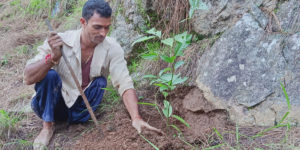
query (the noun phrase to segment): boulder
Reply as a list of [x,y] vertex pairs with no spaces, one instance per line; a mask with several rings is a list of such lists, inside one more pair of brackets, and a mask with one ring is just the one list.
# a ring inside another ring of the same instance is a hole
[[221,33],[225,31],[237,23],[244,14],[253,8],[253,4],[255,6],[259,6],[264,7],[268,10],[271,10],[275,8],[277,3],[277,0],[255,0],[251,1],[247,0],[213,0],[215,1],[207,0],[201,0],[207,5],[208,9],[206,10],[196,10],[193,16],[192,21],[193,30],[199,34],[206,35],[216,34]]
[[[300,33],[295,32],[290,34],[282,33],[269,33],[265,31],[268,21],[268,17],[253,3],[250,8],[249,13],[245,13],[239,21],[232,27],[224,32],[211,48],[204,53],[198,62],[197,86],[202,90],[205,98],[216,109],[226,109],[229,113],[230,119],[242,125],[273,125],[279,122],[284,115],[288,111],[286,100],[280,85],[281,81],[285,86],[292,105],[292,110],[299,110],[300,106],[300,63]],[[285,22],[294,22],[299,23],[300,20],[295,20],[295,17],[289,17],[290,14],[298,14],[297,9],[293,9],[292,13],[287,13],[285,17],[283,12],[288,11],[289,7],[280,7],[278,13],[282,15],[278,19],[291,19]],[[291,111],[290,117],[294,124],[300,123],[300,116],[296,115],[297,111]],[[300,6],[296,0],[284,2],[281,6],[297,5],[298,9]]]
[[142,35],[139,34],[138,30],[146,28],[145,27],[145,22],[142,16],[142,14],[146,9],[146,8],[149,4],[148,0],[123,0],[125,1],[117,0],[111,0],[110,4],[113,10],[114,20],[113,19],[112,27],[111,31],[109,35],[110,36],[116,39],[120,44],[124,50],[127,57],[132,50],[131,44],[136,40],[142,36]]

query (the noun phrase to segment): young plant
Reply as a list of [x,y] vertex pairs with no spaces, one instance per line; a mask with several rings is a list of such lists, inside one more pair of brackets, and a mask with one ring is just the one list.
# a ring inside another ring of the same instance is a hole
[[[156,50],[150,50],[146,53],[141,56],[142,58],[155,61],[159,60],[159,59],[163,61],[168,64],[168,67],[164,68],[156,75],[149,74],[144,76],[144,78],[149,79],[151,85],[153,84],[159,88],[159,92],[165,97],[163,101],[164,107],[161,109],[166,120],[166,124],[167,128],[170,127],[174,128],[177,131],[179,139],[182,134],[181,130],[175,125],[170,123],[170,117],[174,118],[178,120],[186,126],[191,127],[184,119],[179,116],[173,114],[173,109],[170,103],[167,99],[170,92],[175,89],[177,85],[182,84],[189,78],[185,77],[181,77],[180,73],[176,74],[176,70],[184,64],[184,61],[178,61],[179,57],[184,55],[183,51],[189,46],[192,38],[192,36],[186,32],[176,35],[173,37],[165,39],[162,39],[161,35],[161,31],[157,31],[157,30],[153,28],[147,31],[150,36],[146,36],[139,39],[134,42],[132,46],[137,43],[141,42],[145,42],[151,39],[159,38],[162,46],[162,51]],[[147,103],[138,103],[140,104],[144,104],[153,106],[157,109],[161,116],[162,116],[161,112],[157,104]]]

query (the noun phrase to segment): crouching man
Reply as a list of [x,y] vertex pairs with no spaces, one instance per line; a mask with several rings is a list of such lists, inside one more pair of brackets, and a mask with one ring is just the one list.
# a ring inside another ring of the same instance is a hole
[[62,33],[51,33],[47,40],[42,45],[38,47],[38,54],[27,62],[24,72],[24,80],[27,85],[35,84],[35,94],[32,100],[31,105],[34,111],[43,121],[43,127],[41,131],[34,141],[34,149],[40,149],[48,145],[51,138],[54,132],[54,125],[55,121],[67,121],[70,123],[79,123],[88,121],[90,118],[88,111],[84,111],[86,107],[73,79],[62,56],[61,49],[65,53],[87,97],[90,104],[94,111],[101,102],[107,82],[106,78],[102,74],[103,70],[108,69],[110,74],[113,86],[117,88],[130,115],[132,121],[132,125],[139,133],[143,127],[159,132],[161,131],[151,126],[142,119],[138,111],[137,98],[135,90],[124,59],[124,52],[120,45],[113,39],[106,36],[109,30],[111,23],[111,16],[112,10],[107,2],[103,0],[88,0],[85,4],[82,11],[82,19],[80,17],[81,29],[77,30],[69,31]]

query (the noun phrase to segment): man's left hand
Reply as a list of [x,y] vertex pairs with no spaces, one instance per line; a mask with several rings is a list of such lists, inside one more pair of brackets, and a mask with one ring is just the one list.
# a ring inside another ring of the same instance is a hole
[[142,119],[141,118],[137,118],[133,120],[132,121],[132,125],[138,132],[140,134],[142,130],[143,129],[145,128],[149,130],[154,131],[160,134],[164,134],[163,133],[161,130],[151,126],[146,122]]

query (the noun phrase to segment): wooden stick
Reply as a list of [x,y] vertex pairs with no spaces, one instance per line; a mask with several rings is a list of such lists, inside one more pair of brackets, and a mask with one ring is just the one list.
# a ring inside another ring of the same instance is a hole
[[67,59],[67,58],[63,50],[61,48],[62,55],[65,62],[66,63],[69,70],[73,78],[80,93],[87,108],[89,113],[90,113],[91,117],[94,122],[96,126],[98,126],[98,122],[89,103],[87,98],[84,92],[83,91],[78,79],[77,78],[75,75],[75,74],[68,60]]
[[[72,78],[73,78],[80,93],[87,108],[90,115],[96,126],[98,126],[98,122],[89,103],[87,98],[84,92],[83,91],[78,79],[77,78],[67,58],[63,50],[64,49],[61,49],[62,55],[65,62],[71,74]],[[53,29],[48,19],[46,17],[46,20],[45,20],[48,27],[50,31],[53,31]]]

